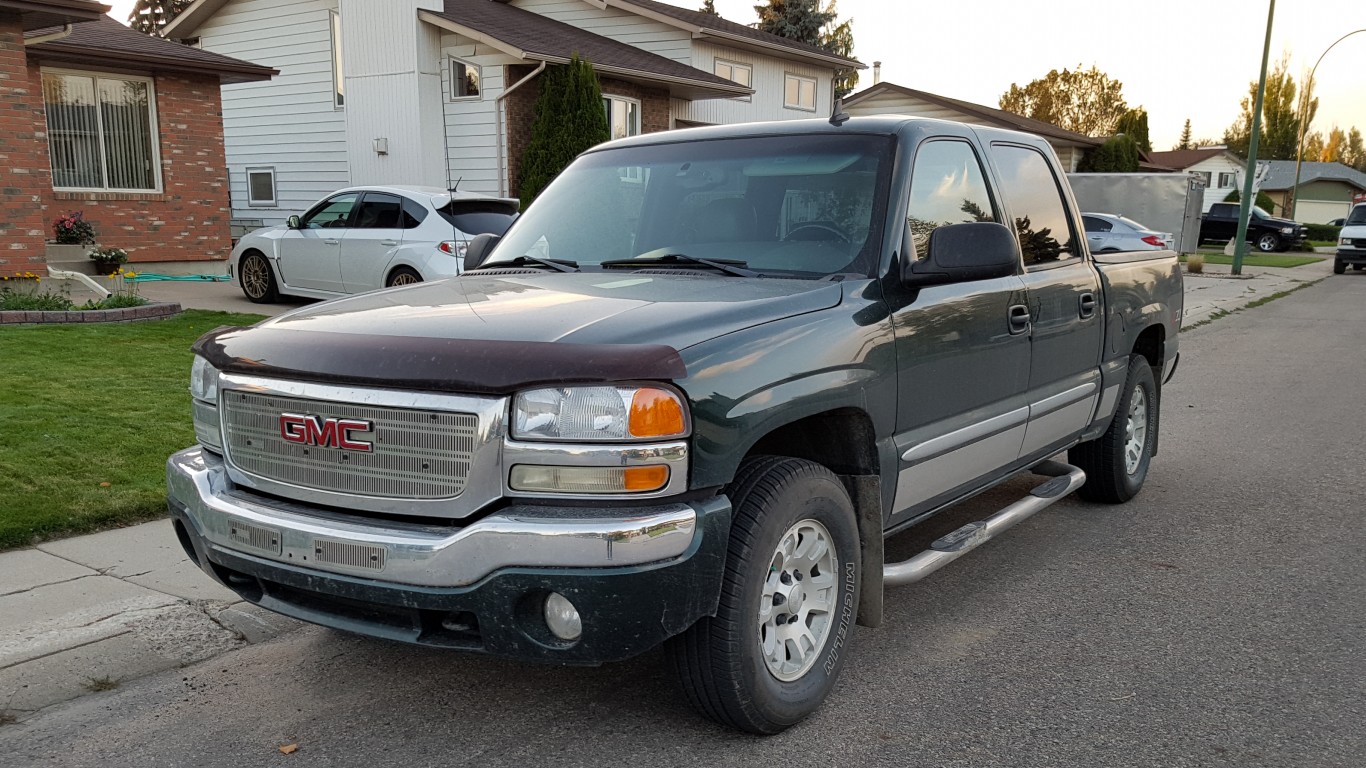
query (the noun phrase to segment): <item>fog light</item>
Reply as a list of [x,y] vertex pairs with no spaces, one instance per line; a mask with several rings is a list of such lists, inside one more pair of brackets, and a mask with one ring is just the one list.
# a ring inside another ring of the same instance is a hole
[[573,604],[565,597],[559,593],[551,592],[545,601],[544,612],[546,623],[551,632],[559,639],[569,641],[578,639],[582,634],[582,622],[579,613]]
[[669,478],[669,467],[661,465],[634,467],[576,467],[529,465],[515,465],[510,472],[509,485],[513,490],[534,492],[539,491],[574,493],[638,493],[655,491],[665,486]]

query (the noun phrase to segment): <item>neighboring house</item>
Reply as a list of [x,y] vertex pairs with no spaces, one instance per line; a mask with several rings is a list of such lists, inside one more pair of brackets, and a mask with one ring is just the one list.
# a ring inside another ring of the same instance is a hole
[[865,115],[896,114],[943,119],[1034,133],[1046,139],[1054,148],[1064,169],[1075,173],[1085,151],[1101,145],[1104,139],[1094,138],[1060,128],[1051,124],[990,107],[913,89],[887,82],[881,82],[845,98],[843,105],[846,112],[855,116]]
[[[1304,223],[1326,223],[1332,220],[1346,217],[1350,212],[1354,201],[1366,193],[1366,174],[1338,162],[1303,162],[1300,169],[1298,199],[1295,205],[1295,220]],[[1290,191],[1294,185],[1296,161],[1291,160],[1268,161],[1271,170],[1261,187],[1282,209],[1289,209]]]
[[274,70],[141,34],[104,15],[108,7],[85,0],[0,0],[0,213],[0,273],[46,272],[45,240],[51,235],[51,222],[61,213],[80,209],[95,227],[100,244],[128,249],[132,263],[224,259],[230,251],[228,204],[218,89],[224,84],[268,80]]
[[223,88],[225,139],[235,217],[277,224],[341,186],[393,183],[418,184],[506,195],[517,194],[521,157],[528,140],[541,72],[578,54],[592,63],[599,76],[614,137],[697,125],[827,116],[832,105],[832,80],[838,68],[862,68],[858,62],[703,13],[646,0],[198,0],[163,30],[168,37],[194,40],[201,48],[274,66],[281,74],[268,83],[228,85]]
[[1206,187],[1202,212],[1207,212],[1212,204],[1223,201],[1237,186],[1246,165],[1244,160],[1223,146],[1154,152],[1149,155],[1150,162],[1160,166],[1196,175]]

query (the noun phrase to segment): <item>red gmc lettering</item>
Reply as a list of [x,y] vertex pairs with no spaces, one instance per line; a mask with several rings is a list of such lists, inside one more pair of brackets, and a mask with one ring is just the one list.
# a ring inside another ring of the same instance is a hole
[[281,438],[288,442],[304,445],[312,445],[371,453],[373,449],[372,443],[352,438],[352,432],[368,432],[374,428],[372,422],[362,420],[327,418],[314,415],[287,414],[281,414],[279,422]]

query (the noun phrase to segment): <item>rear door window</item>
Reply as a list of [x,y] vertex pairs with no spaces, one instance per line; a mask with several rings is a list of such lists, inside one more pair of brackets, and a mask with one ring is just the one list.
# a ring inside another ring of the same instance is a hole
[[357,213],[352,227],[358,229],[396,229],[401,228],[402,209],[402,200],[399,196],[383,193],[367,192]]
[[1001,191],[1007,207],[1014,219],[1013,224],[1020,242],[1026,266],[1044,266],[1079,257],[1061,188],[1045,156],[1035,148],[999,144],[992,147],[1001,178]]
[[1083,224],[1087,232],[1108,232],[1112,230],[1112,225],[1109,221],[1095,217],[1087,216],[1083,216]]

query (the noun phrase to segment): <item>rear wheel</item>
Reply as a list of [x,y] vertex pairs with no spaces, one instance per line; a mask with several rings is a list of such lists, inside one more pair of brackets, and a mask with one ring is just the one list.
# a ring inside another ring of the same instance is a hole
[[421,274],[408,267],[397,267],[389,276],[386,282],[386,287],[390,287],[414,284],[422,282]]
[[1259,251],[1267,253],[1276,251],[1280,245],[1280,239],[1275,233],[1267,233],[1258,237],[1255,243]]
[[1134,497],[1141,489],[1147,474],[1157,436],[1158,424],[1159,396],[1152,370],[1147,359],[1140,355],[1131,355],[1125,383],[1115,414],[1107,431],[1096,439],[1073,447],[1069,452],[1069,462],[1086,472],[1087,479],[1078,492],[1085,500],[1109,503],[1123,503]]
[[1346,263],[1339,259],[1334,260],[1333,270],[1334,274],[1344,274],[1346,270]]
[[256,251],[249,251],[241,259],[239,263],[240,284],[246,297],[254,303],[274,303],[278,298],[278,286],[272,268],[264,255]]
[[715,617],[705,617],[666,645],[687,698],[698,712],[724,725],[759,734],[775,734],[797,723],[815,711],[832,688],[846,660],[861,581],[857,526],[852,502],[840,480],[825,467],[809,461],[779,457],[757,457],[746,460],[728,491],[735,509],[719,606]]

